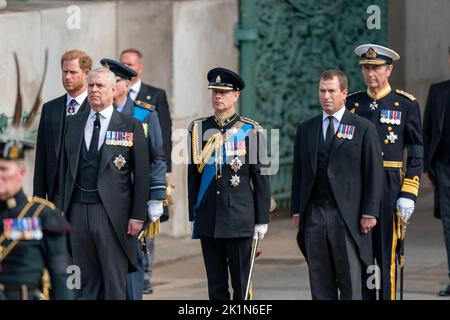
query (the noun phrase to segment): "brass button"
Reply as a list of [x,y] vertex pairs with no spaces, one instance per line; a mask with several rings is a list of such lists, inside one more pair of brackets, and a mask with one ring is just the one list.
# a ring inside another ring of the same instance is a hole
[[390,127],[387,128],[390,133],[392,131],[392,127],[388,126]]
[[399,106],[399,102],[395,102],[394,105],[394,106],[398,107]]
[[219,195],[220,195],[220,191],[216,191],[216,194]]
[[355,107],[359,107],[359,103],[357,102],[355,102],[354,105]]
[[384,144],[388,144],[389,142],[386,138],[384,141]]

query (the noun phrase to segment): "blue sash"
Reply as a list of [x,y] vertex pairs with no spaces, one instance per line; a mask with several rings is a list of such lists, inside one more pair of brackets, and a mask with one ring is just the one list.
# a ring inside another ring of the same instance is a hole
[[136,106],[134,106],[133,113],[133,117],[141,121],[142,122],[144,122],[144,120],[150,112],[149,110]]
[[[204,168],[202,172],[202,177],[199,191],[196,204],[193,209],[194,218],[194,222],[195,220],[196,211],[200,205],[210,184],[215,176],[215,165],[214,161],[208,161]],[[229,140],[236,142],[240,141],[244,141],[249,132],[252,127],[252,125],[245,123],[237,133],[231,136]],[[224,149],[222,153],[223,154],[221,164],[222,166],[225,162],[226,155]],[[194,224],[194,229],[192,233],[192,239],[199,239],[195,233],[195,222]],[[215,155],[214,151],[210,159],[214,159]],[[222,150],[225,148],[225,144],[222,146]]]

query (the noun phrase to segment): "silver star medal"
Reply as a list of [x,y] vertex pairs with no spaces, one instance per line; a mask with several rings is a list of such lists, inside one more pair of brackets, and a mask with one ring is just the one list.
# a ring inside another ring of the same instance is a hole
[[376,110],[378,107],[378,103],[376,101],[372,101],[369,106],[371,110]]
[[233,175],[230,180],[231,186],[236,187],[238,187],[240,183],[240,177],[237,175]]
[[120,155],[116,157],[114,161],[114,165],[120,170],[125,166],[126,162],[125,158],[120,154]]
[[241,160],[237,157],[236,157],[231,161],[230,166],[235,173],[241,168],[242,164]]
[[395,132],[390,132],[386,137],[386,139],[390,141],[390,143],[395,143],[398,138],[399,137],[395,134],[393,133]]

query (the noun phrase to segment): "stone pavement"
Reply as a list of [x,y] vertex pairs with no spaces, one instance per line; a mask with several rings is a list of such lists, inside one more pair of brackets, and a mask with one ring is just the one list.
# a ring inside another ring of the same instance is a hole
[[[405,278],[405,299],[409,300],[414,299],[448,299],[438,297],[436,293],[445,286],[448,280],[447,275],[447,264],[441,222],[432,217],[433,195],[430,189],[425,188],[421,193],[411,224],[408,226],[405,250],[406,257]],[[263,254],[257,259],[254,276],[255,299],[310,299],[307,265],[296,244],[296,229],[291,225],[289,216],[285,213],[278,212],[269,226],[269,233],[261,243]],[[206,279],[199,240],[192,240],[188,238],[177,239],[164,236],[159,236],[157,240],[156,253],[156,263],[154,271],[154,295],[145,295],[145,299],[208,299]]]

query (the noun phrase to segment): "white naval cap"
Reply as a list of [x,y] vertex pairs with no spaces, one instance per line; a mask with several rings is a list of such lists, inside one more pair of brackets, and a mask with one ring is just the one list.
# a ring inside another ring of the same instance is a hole
[[355,54],[361,57],[359,64],[363,65],[364,64],[371,64],[376,65],[391,64],[395,61],[400,59],[400,56],[393,50],[379,45],[373,44],[365,44],[358,46],[355,50]]

